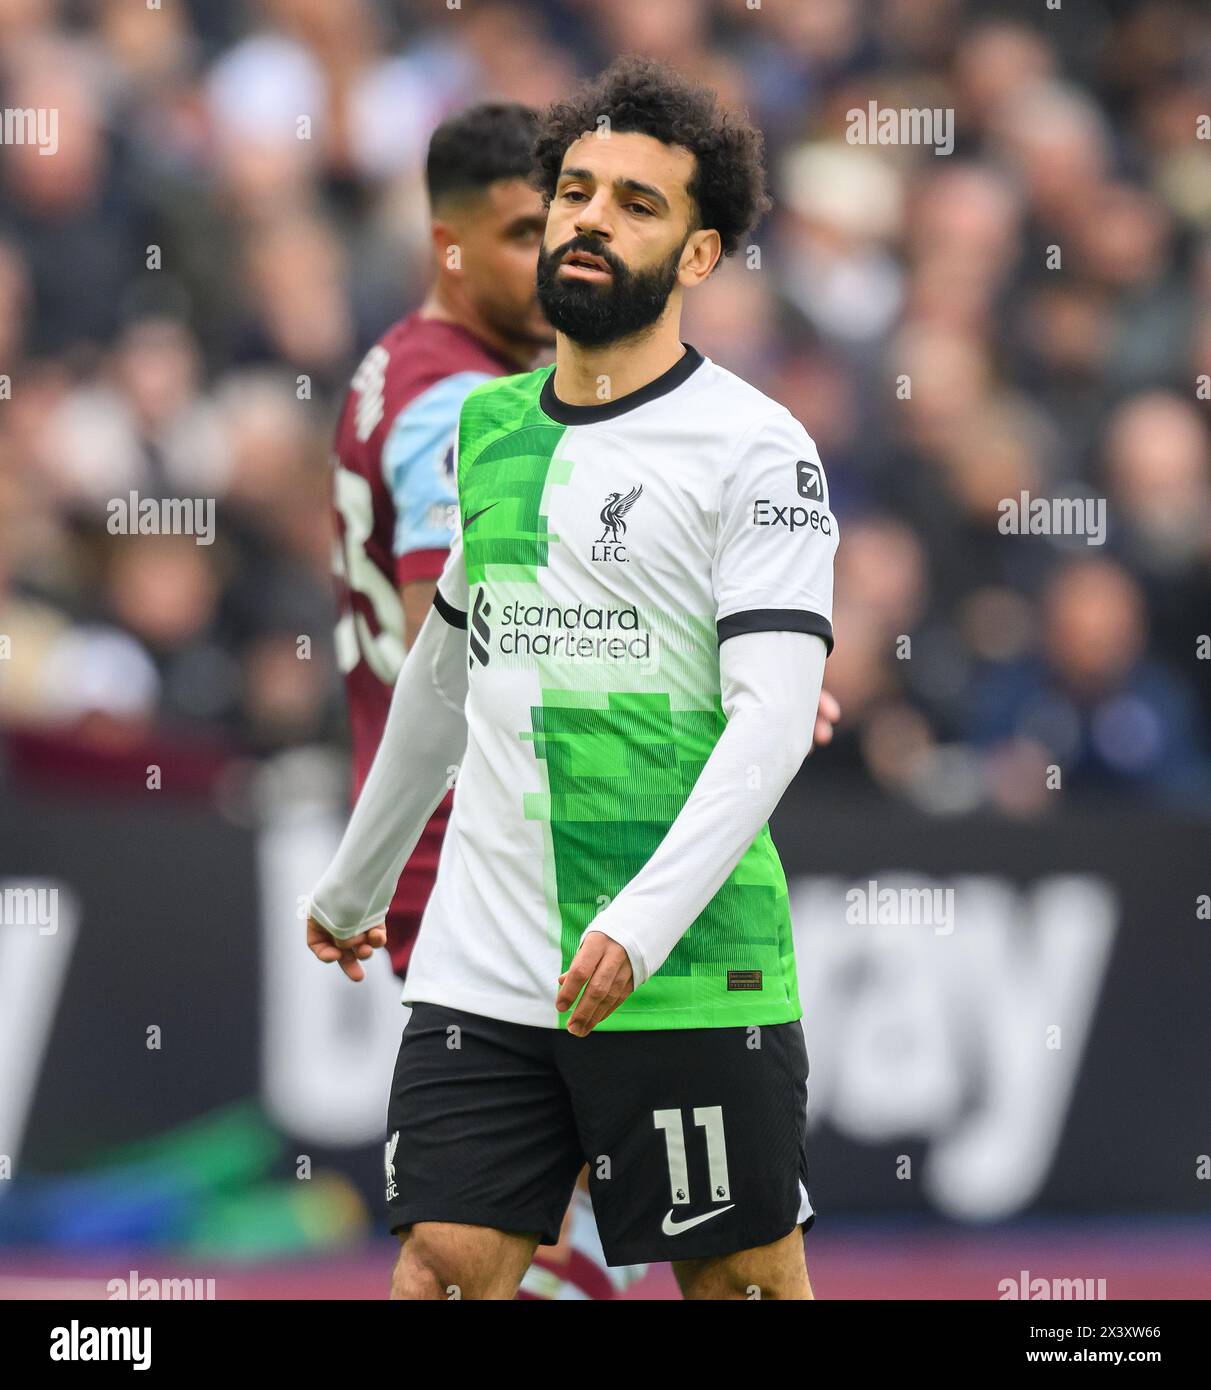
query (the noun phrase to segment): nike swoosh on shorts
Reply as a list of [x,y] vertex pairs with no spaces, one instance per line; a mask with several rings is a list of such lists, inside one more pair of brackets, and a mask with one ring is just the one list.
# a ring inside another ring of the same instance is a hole
[[690,1229],[731,1209],[736,1205],[733,1203],[679,1223],[672,1222],[673,1210],[669,1210],[662,1222],[662,1232],[668,1236],[673,1236]]

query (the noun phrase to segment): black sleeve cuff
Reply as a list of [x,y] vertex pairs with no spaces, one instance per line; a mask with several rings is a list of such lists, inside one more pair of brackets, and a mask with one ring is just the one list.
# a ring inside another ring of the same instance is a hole
[[467,613],[452,606],[442,595],[439,589],[435,588],[433,603],[438,612],[445,621],[453,627],[465,630],[467,626]]
[[718,620],[717,627],[719,644],[730,637],[744,633],[763,631],[794,631],[822,637],[826,646],[826,654],[831,654],[834,644],[833,631],[830,621],[818,613],[797,609],[756,609],[732,614]]

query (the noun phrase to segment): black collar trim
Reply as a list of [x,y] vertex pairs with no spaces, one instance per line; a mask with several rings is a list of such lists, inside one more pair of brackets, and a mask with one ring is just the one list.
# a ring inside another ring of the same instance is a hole
[[556,369],[552,367],[542,387],[539,403],[542,410],[549,418],[566,425],[586,425],[615,418],[674,390],[686,381],[704,361],[703,355],[691,345],[683,343],[685,353],[664,373],[642,387],[615,400],[592,405],[576,405],[563,402],[555,394],[553,382]]

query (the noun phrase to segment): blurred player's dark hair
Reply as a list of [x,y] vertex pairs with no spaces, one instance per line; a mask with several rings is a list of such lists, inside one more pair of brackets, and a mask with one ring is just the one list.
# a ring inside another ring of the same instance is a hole
[[616,133],[638,132],[689,150],[697,160],[688,191],[698,210],[697,227],[714,229],[720,234],[723,256],[732,255],[745,235],[772,204],[766,192],[764,138],[743,113],[721,109],[714,90],[691,83],[670,66],[652,59],[631,56],[618,59],[566,101],[555,102],[542,115],[535,151],[535,176],[548,204],[553,196],[565,151],[586,132],[599,130],[602,116],[608,118],[609,130]]
[[533,149],[537,126],[537,112],[519,103],[492,102],[475,105],[448,118],[437,127],[430,140],[426,168],[426,181],[431,206],[483,190],[496,180],[529,177],[533,174]]

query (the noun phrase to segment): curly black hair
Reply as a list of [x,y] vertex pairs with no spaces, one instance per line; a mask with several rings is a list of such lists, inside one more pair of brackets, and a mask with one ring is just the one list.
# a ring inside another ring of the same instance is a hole
[[721,238],[723,256],[731,256],[758,219],[772,204],[766,192],[764,138],[744,114],[721,110],[714,90],[691,83],[670,66],[649,58],[629,56],[617,60],[567,100],[554,103],[541,116],[534,150],[535,182],[548,206],[554,194],[566,150],[586,132],[598,130],[600,118],[607,116],[611,132],[642,132],[666,144],[684,147],[696,157],[688,192],[697,209],[697,228],[715,229]]

